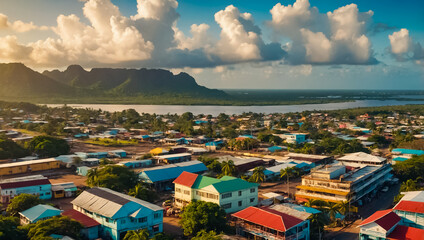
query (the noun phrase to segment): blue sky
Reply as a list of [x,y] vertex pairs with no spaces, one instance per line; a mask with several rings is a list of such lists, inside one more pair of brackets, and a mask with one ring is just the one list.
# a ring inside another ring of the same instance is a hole
[[41,0],[0,0],[0,62],[23,62],[30,67],[39,70],[58,68],[65,69],[68,64],[79,64],[88,69],[95,67],[126,67],[137,68],[144,67],[165,68],[177,73],[183,70],[194,76],[200,84],[214,88],[308,89],[424,89],[424,1],[368,0],[353,1],[339,0],[256,1],[240,0],[215,0],[211,1],[195,0],[160,0],[160,7],[152,0],[139,0],[139,10],[136,0],[59,0],[55,1]]

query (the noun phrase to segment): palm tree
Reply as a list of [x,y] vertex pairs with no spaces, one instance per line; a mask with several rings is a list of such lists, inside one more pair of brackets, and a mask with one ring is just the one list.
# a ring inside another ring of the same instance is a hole
[[96,167],[92,169],[87,172],[87,179],[86,181],[89,186],[93,186],[97,185],[98,172]]
[[411,179],[410,179],[405,182],[401,184],[401,190],[399,191],[403,192],[414,191],[418,189],[417,186],[417,182]]
[[288,167],[284,169],[281,169],[280,172],[280,177],[282,178],[286,176],[287,178],[287,193],[289,196],[289,179],[292,175],[293,168]]
[[328,206],[327,210],[330,218],[332,222],[333,220],[334,222],[337,213],[340,213],[340,209],[338,204],[330,203],[332,202],[327,202]]
[[123,240],[148,240],[149,238],[149,233],[147,229],[142,229],[138,230],[131,230],[127,232]]
[[313,199],[308,199],[308,200],[305,204],[306,207],[311,207],[315,206],[315,200]]
[[222,162],[222,173],[225,175],[229,176],[233,176],[235,172],[235,166],[233,161],[231,160],[226,161]]
[[302,175],[303,174],[303,170],[301,169],[296,167],[292,167],[293,176],[298,177]]
[[264,175],[265,168],[262,166],[258,166],[260,167],[256,167],[253,171],[252,178],[253,181],[257,183],[260,182],[264,182],[265,180],[265,173]]
[[310,227],[311,232],[311,236],[314,235],[314,238],[312,239],[322,239],[322,236],[321,236],[324,232],[324,227],[327,223],[327,221],[326,216],[322,213],[317,213],[319,214],[314,214],[309,217],[311,223]]

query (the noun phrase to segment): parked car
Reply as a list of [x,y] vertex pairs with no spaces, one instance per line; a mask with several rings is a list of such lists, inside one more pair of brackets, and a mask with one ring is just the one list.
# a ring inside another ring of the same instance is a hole
[[380,190],[383,192],[387,192],[389,189],[389,187],[387,186],[384,187]]

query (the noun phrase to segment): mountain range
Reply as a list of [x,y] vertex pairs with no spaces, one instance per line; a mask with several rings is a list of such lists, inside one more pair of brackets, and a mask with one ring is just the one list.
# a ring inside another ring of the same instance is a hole
[[84,70],[80,65],[72,65],[63,71],[56,70],[40,73],[31,69],[20,63],[8,63],[6,64],[0,64],[0,94],[4,97],[20,97],[24,96],[45,97],[69,97],[88,96],[92,97],[109,95],[110,96],[146,96],[169,95],[208,98],[219,98],[228,96],[222,90],[211,89],[198,85],[193,77],[186,73],[182,72],[175,75],[171,71],[160,69],[124,69],[102,68],[94,68],[89,71]]

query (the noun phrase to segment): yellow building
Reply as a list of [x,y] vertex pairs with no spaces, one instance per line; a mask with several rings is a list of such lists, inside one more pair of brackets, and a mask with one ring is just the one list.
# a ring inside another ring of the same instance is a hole
[[47,159],[35,160],[19,162],[5,164],[1,164],[0,167],[0,176],[3,176],[17,174],[33,172],[46,170],[55,169],[59,168],[61,162],[52,158]]

